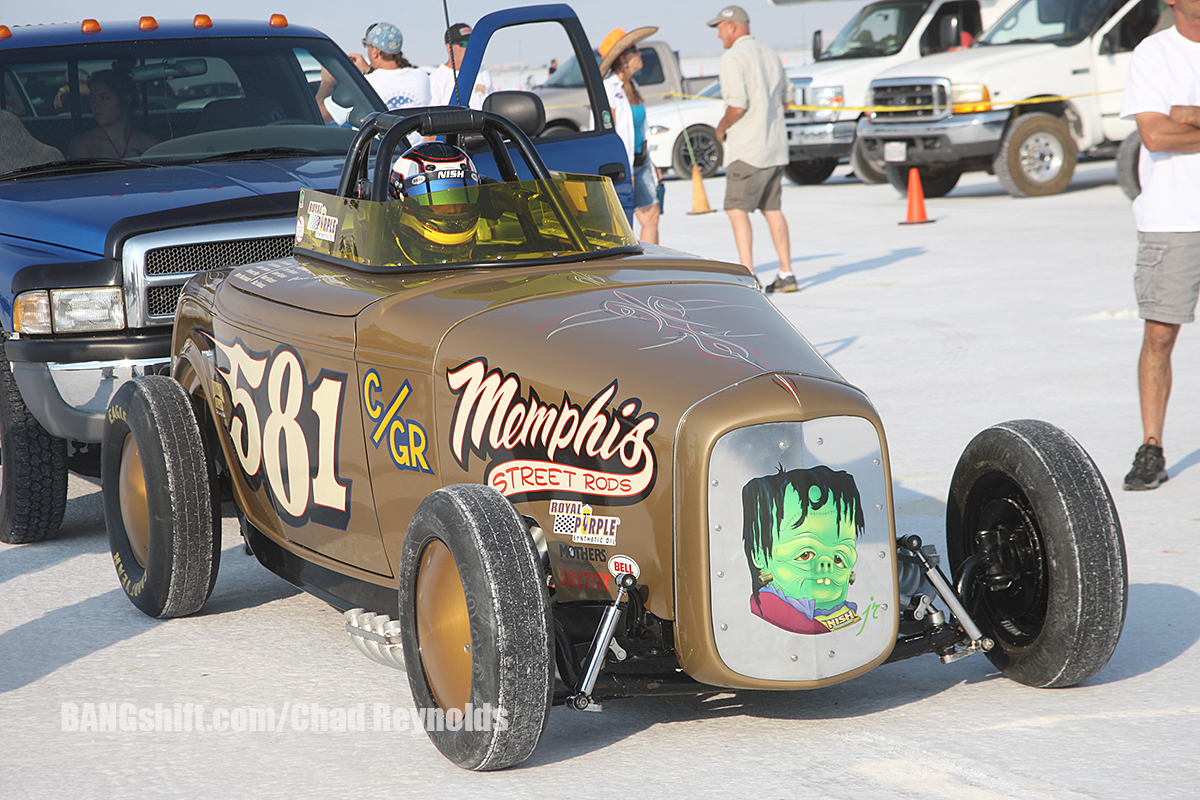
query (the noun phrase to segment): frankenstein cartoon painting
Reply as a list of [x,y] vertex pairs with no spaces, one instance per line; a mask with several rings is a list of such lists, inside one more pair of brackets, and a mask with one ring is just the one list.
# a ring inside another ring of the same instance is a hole
[[743,488],[743,541],[754,590],[750,600],[751,613],[780,628],[800,634],[822,634],[860,622],[856,605],[846,600],[849,586],[854,582],[854,569],[857,558],[856,539],[864,531],[862,504],[852,475],[818,465],[809,469],[797,469],[752,479]]

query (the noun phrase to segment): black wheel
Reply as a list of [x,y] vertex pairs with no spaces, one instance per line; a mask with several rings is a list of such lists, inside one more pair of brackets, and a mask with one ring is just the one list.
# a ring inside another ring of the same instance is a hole
[[[693,152],[703,178],[712,177],[722,166],[724,157],[723,146],[716,136],[715,130],[708,125],[693,125],[686,130],[686,137],[690,139]],[[692,155],[689,153],[685,136],[681,135],[676,140],[673,151],[672,166],[679,178],[686,179],[691,177],[693,164]]]
[[[938,198],[943,197],[953,189],[961,176],[961,172],[952,170],[935,172],[925,167],[918,167],[918,174],[920,175],[923,197]],[[893,164],[887,164],[885,170],[888,182],[903,196],[907,196],[909,176],[909,167],[903,167]]]
[[851,150],[850,161],[851,171],[865,184],[881,184],[888,181],[883,162],[873,162],[864,154],[860,140],[856,138]]
[[525,524],[510,502],[492,488],[479,485],[458,485],[436,490],[421,503],[408,527],[401,558],[399,582],[399,611],[405,660],[412,694],[422,714],[442,714],[447,724],[425,727],[435,746],[452,762],[471,770],[498,770],[523,762],[535,749],[548,721],[553,692],[552,627],[545,575]]
[[217,575],[220,551],[220,515],[215,488],[215,470],[189,396],[178,382],[164,376],[144,376],[125,383],[110,402],[101,450],[103,499],[111,552],[123,590],[135,606],[150,617],[165,618],[185,616],[199,611],[211,593]]
[[578,132],[575,128],[563,123],[551,123],[546,126],[537,138],[548,138],[552,137],[572,135]]
[[65,511],[68,482],[66,441],[53,436],[41,426],[27,408],[20,393],[4,351],[5,335],[0,335],[0,541],[10,544],[23,544],[49,539],[58,532]]
[[1057,117],[1041,112],[1021,115],[1008,127],[993,163],[995,173],[1005,191],[1012,196],[1045,196],[1060,193],[1069,185],[1075,169],[1077,156],[1075,144],[1065,123]]
[[1116,159],[1116,176],[1118,184],[1122,190],[1131,201],[1137,198],[1141,192],[1139,171],[1140,151],[1142,143],[1139,132],[1135,130],[1120,145]]
[[796,184],[805,185],[819,185],[829,178],[836,168],[838,163],[837,159],[820,159],[822,160],[792,162],[785,166],[785,175]]
[[963,589],[966,606],[986,636],[997,643],[987,656],[1006,676],[1026,685],[1048,688],[1073,686],[1097,674],[1110,659],[1122,630],[1127,604],[1127,575],[1125,549],[1119,520],[1109,490],[1091,458],[1071,436],[1046,422],[1019,419],[988,428],[974,438],[963,453],[952,479],[947,510],[947,544],[950,566],[957,572],[965,559],[983,548],[977,532],[994,531],[998,564],[990,570],[975,570]]

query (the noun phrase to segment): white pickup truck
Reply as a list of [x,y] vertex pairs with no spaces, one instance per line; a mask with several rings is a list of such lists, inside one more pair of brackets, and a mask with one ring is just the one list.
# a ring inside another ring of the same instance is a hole
[[[874,163],[864,159],[855,144],[856,126],[862,104],[867,100],[869,82],[883,70],[968,44],[1012,5],[1013,0],[878,0],[863,7],[824,50],[820,45],[820,30],[814,34],[814,62],[789,71],[797,90],[796,105],[827,107],[789,112],[788,130],[790,163],[786,170],[789,177],[799,184],[820,184],[828,178],[842,158],[850,157],[856,176],[869,183],[883,183],[886,179],[881,158]],[[798,0],[772,0],[779,6]]]
[[885,161],[888,180],[903,192],[910,166],[919,168],[925,196],[943,196],[954,187],[963,171],[984,170],[996,175],[1006,192],[1017,197],[1057,194],[1070,183],[1078,155],[1111,156],[1136,127],[1118,116],[1132,49],[1147,36],[1174,23],[1173,9],[1161,0],[1021,0],[967,50],[937,55],[881,73],[871,84],[873,112],[858,121],[858,139],[865,157]]

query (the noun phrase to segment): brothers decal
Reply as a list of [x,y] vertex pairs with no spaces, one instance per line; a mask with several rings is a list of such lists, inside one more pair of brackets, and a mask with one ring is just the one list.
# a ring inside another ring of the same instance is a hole
[[379,401],[383,398],[381,378],[375,369],[371,369],[364,375],[362,390],[363,400],[368,416],[375,424],[369,438],[377,449],[385,443],[393,462],[399,469],[433,473],[428,461],[427,450],[428,439],[424,428],[414,420],[402,418],[398,415],[411,393],[410,383],[406,380],[386,405]]
[[271,354],[248,351],[239,338],[231,343],[214,340],[218,352],[217,367],[227,386],[232,403],[226,421],[235,451],[250,487],[257,491],[263,484],[280,518],[296,527],[311,521],[343,530],[348,526],[351,482],[340,478],[338,468],[340,430],[347,376],[323,368],[312,383],[308,382],[301,356],[291,345],[279,345]]
[[856,538],[863,533],[864,525],[860,496],[852,475],[822,465],[807,469],[798,469],[750,480],[743,488],[743,543],[753,585],[750,606],[751,613],[782,629],[802,634],[823,634],[863,622],[854,603],[847,601],[848,588],[855,582]]
[[489,368],[482,357],[465,363],[447,373],[448,389],[458,397],[450,428],[450,451],[461,467],[467,469],[471,452],[488,461],[485,481],[510,499],[529,500],[552,496],[577,498],[607,505],[631,504],[645,497],[655,484],[657,464],[655,452],[647,439],[659,422],[654,413],[640,413],[640,399],[625,399],[612,411],[606,410],[619,389],[615,380],[582,407],[571,402],[565,392],[559,406],[543,403],[532,388],[523,399],[520,378]]

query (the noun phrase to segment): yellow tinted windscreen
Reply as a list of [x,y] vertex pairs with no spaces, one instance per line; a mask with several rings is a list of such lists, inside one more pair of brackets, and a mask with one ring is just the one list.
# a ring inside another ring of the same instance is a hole
[[595,176],[563,175],[550,180],[497,183],[441,191],[411,199],[380,202],[343,198],[307,190],[302,193],[297,229],[297,248],[376,267],[401,267],[539,259],[596,253],[638,245],[609,180]]

